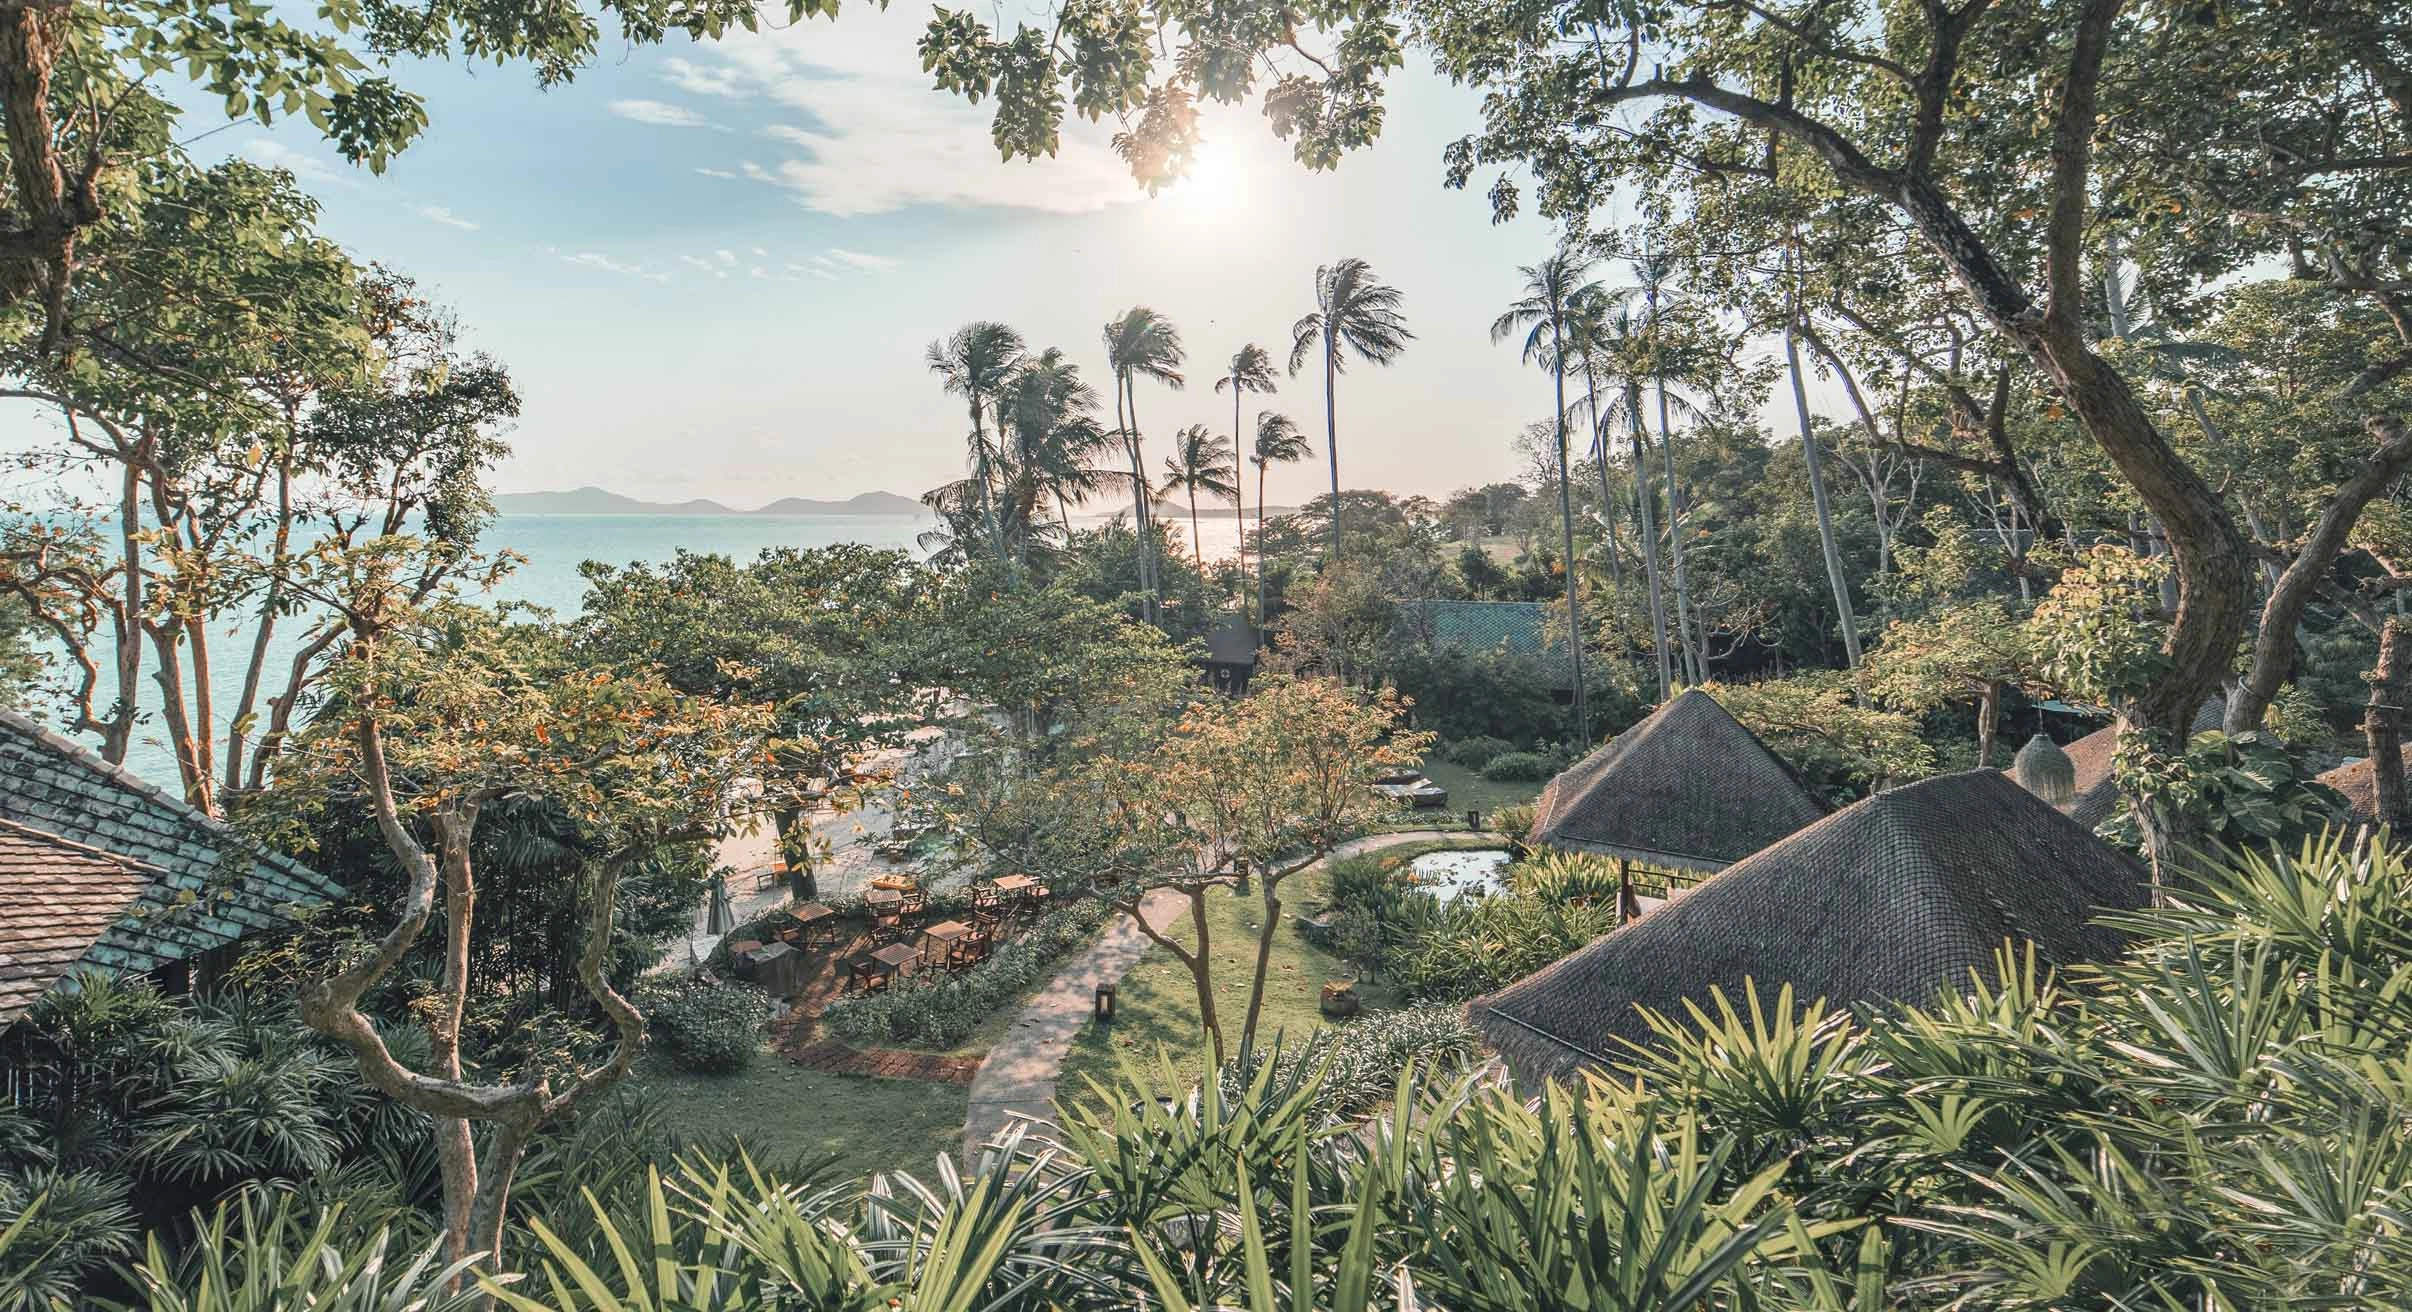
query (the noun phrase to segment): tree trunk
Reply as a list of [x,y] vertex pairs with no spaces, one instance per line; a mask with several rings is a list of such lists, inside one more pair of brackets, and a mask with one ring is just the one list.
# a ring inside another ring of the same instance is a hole
[[1258,463],[1259,493],[1258,540],[1255,569],[1256,591],[1256,623],[1261,628],[1266,624],[1266,613],[1264,587],[1264,545],[1262,536],[1265,528],[1265,464]]
[[1211,981],[1210,935],[1205,886],[1199,886],[1188,890],[1192,920],[1197,936],[1196,948],[1189,962],[1202,1026],[1209,1040],[1215,1070],[1219,1072],[1226,1059],[1225,1045]]
[[2402,717],[2408,670],[2412,665],[2412,637],[2406,617],[2395,615],[2384,621],[2376,665],[2370,677],[2371,688],[2363,725],[2366,746],[2373,769],[2378,823],[2392,831],[2405,820],[2405,775],[2402,757]]
[[1857,677],[1863,659],[1850,592],[1835,535],[1831,508],[1823,476],[1820,446],[1813,432],[1794,327],[1798,316],[1797,298],[1786,324],[1784,343],[1796,412],[1825,565],[1838,612],[1848,665]]
[[1327,451],[1332,502],[1331,513],[1331,563],[1336,566],[1340,560],[1342,539],[1341,518],[1341,501],[1336,439],[1336,405],[1335,396],[1337,344],[1333,337],[1327,314],[1327,323],[1324,342],[1327,426]]
[[1682,519],[1664,376],[1656,379],[1657,406],[1667,500],[1669,556],[1673,574],[1676,603],[1676,630],[1685,659],[1688,683],[1697,684],[1706,677],[1704,655],[1695,641],[1688,586],[1688,574],[1682,540]]
[[1247,577],[1248,543],[1244,501],[1245,467],[1246,460],[1241,443],[1240,429],[1241,421],[1240,384],[1234,379],[1234,511],[1238,553],[1236,559],[1240,592],[1240,609],[1245,620],[1245,581]]
[[1589,722],[1582,657],[1583,633],[1579,593],[1579,574],[1573,539],[1568,446],[1564,422],[1563,351],[1557,321],[1552,319],[1553,376],[1555,407],[1555,449],[1561,518],[1564,569],[1569,620],[1569,638],[1573,725],[1569,740],[1579,751],[1588,740]]
[[978,485],[983,518],[999,562],[1009,571],[1009,585],[1015,582],[1013,565],[995,508],[992,492],[990,462],[986,445],[982,404],[976,395],[971,402],[971,416],[974,422],[975,458],[974,477]]
[[1658,700],[1663,703],[1671,695],[1672,665],[1656,533],[1651,507],[1652,495],[1649,490],[1646,432],[1640,410],[1638,385],[1629,385],[1627,390],[1631,443],[1636,474],[1635,490],[1649,595],[1649,608],[1655,645]]
[[1199,529],[1195,486],[1193,482],[1188,489],[1188,497],[1190,512],[1192,518],[1193,560],[1203,577],[1202,538]]
[[1616,538],[1616,513],[1608,472],[1608,448],[1607,423],[1598,406],[1596,377],[1587,361],[1585,369],[1587,412],[1590,416],[1593,439],[1591,446],[1595,459],[1602,497],[1601,521],[1608,551],[1612,585],[1621,590],[1622,576],[1620,553]]
[[1977,769],[1989,769],[1997,735],[2002,688],[1998,682],[1988,680],[1981,683],[1977,723]]
[[1116,390],[1117,424],[1124,437],[1127,457],[1131,463],[1134,493],[1134,530],[1139,585],[1142,596],[1142,619],[1150,622],[1154,619],[1151,539],[1149,502],[1150,496],[1142,461],[1135,417],[1135,396],[1129,375],[1118,372]]
[[1266,989],[1270,958],[1283,906],[1277,892],[1285,873],[1267,869],[1261,878],[1261,894],[1264,916],[1259,935],[1251,989],[1239,1049],[1242,1054],[1252,1054]]

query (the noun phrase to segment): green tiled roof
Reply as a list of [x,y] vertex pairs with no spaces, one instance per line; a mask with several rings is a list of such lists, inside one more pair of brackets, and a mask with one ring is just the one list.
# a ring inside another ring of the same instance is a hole
[[126,974],[147,972],[288,921],[292,908],[324,903],[342,895],[341,886],[285,855],[258,850],[235,830],[189,807],[179,798],[14,713],[0,712],[0,817],[160,871],[130,912],[102,934],[83,964]]
[[1424,642],[1436,648],[1452,648],[1473,652],[1499,652],[1543,662],[1557,687],[1571,687],[1565,641],[1547,639],[1547,606],[1536,602],[1499,602],[1426,599],[1399,603],[1400,628],[1403,639]]

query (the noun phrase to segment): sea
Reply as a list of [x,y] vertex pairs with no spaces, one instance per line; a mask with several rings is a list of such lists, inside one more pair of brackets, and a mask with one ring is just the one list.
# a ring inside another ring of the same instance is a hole
[[[916,536],[934,525],[930,518],[911,515],[721,515],[540,514],[497,516],[480,540],[487,553],[509,551],[523,559],[494,589],[493,598],[541,606],[567,618],[582,609],[586,587],[578,567],[589,560],[617,564],[667,561],[679,551],[722,554],[744,563],[770,547],[811,548],[849,542],[919,552]],[[243,616],[231,618],[212,644],[214,699],[223,716],[238,699],[251,627]],[[153,783],[175,789],[179,783],[171,747],[154,714],[146,718],[129,749],[126,767]],[[298,626],[285,625],[267,669],[283,670],[294,648]],[[54,719],[55,701],[38,696],[33,709],[42,719]],[[157,693],[147,673],[146,653],[145,696]]]

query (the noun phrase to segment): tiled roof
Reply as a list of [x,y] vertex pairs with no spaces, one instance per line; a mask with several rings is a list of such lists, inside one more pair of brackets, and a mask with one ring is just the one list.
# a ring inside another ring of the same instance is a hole
[[[2349,820],[2364,825],[2377,823],[2376,769],[2373,758],[2365,757],[2318,775],[2318,781],[2333,788],[2346,798]],[[2408,768],[2412,768],[2412,746],[2405,746],[2400,753]]]
[[1529,843],[1616,855],[1663,868],[1704,873],[1715,872],[1824,817],[1827,808],[1804,787],[1789,767],[1710,695],[1695,689],[1683,692],[1551,781],[1540,796]]
[[1547,606],[1537,602],[1503,602],[1421,599],[1399,602],[1399,627],[1406,638],[1438,648],[1452,648],[1472,652],[1499,652],[1540,661],[1556,687],[1569,687],[1566,642],[1547,637]]
[[233,829],[191,808],[175,796],[14,713],[0,712],[0,818],[151,867],[157,876],[132,911],[104,932],[86,959],[89,964],[116,972],[140,974],[287,921],[291,907],[323,903],[341,896],[341,886],[284,855],[259,851]]
[[1973,969],[1988,972],[2004,940],[2033,944],[2038,960],[2052,967],[2109,959],[2124,947],[2120,934],[2096,922],[2098,911],[2144,906],[2150,879],[2143,868],[1995,771],[1969,771],[1878,793],[1784,839],[1546,968],[1470,1004],[1469,1018],[1527,1081],[1582,1066],[1611,1066],[1654,1038],[1637,1005],[1683,1023],[1687,999],[1713,1012],[1712,987],[1740,1005],[1746,978],[1769,1003],[1786,983],[1802,1005],[1821,997],[1836,1007],[1927,1001],[1938,989],[1963,985]]
[[[2108,726],[2066,744],[2064,748],[2075,769],[2073,798],[2063,811],[2089,832],[2124,810],[2125,803],[2118,789],[2114,762],[2118,734],[2116,725]],[[2224,702],[2215,696],[2201,705],[2189,727],[2189,736],[2220,729],[2224,716]]]
[[161,872],[25,826],[0,820],[0,1026],[13,1021],[78,964]]

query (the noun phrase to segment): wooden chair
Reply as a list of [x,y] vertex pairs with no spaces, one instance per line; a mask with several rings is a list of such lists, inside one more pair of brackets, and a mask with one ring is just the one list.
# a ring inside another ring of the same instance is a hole
[[869,931],[869,936],[874,946],[882,946],[902,941],[906,932],[900,917],[893,914],[875,916]]
[[974,886],[972,893],[971,906],[975,914],[985,911],[994,912],[1001,910],[1003,903],[1002,897],[993,883],[985,882]]
[[950,955],[950,967],[967,967],[985,960],[992,954],[994,940],[987,930],[975,927],[973,932],[958,941]]
[[981,909],[975,906],[969,919],[976,932],[992,938],[1001,932],[1006,913],[997,908]]
[[851,963],[847,983],[847,991],[851,993],[868,994],[884,991],[893,983],[894,971],[885,964],[865,956]]
[[916,916],[926,913],[928,904],[926,889],[916,885],[903,891],[903,900],[899,908],[900,913],[907,916]]

